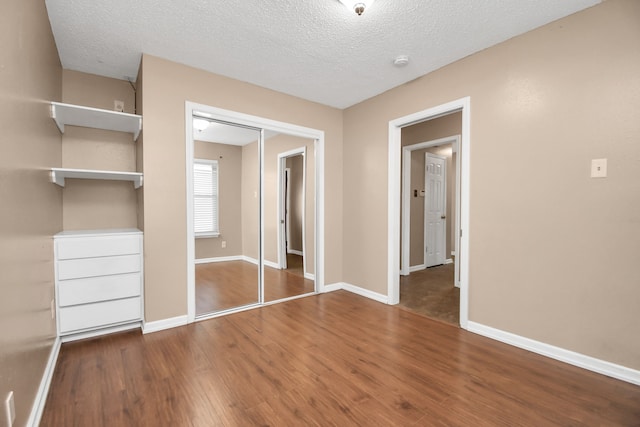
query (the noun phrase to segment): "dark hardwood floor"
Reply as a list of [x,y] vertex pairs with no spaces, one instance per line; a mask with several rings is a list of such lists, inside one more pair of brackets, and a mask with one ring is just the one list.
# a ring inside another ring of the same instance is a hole
[[459,325],[460,289],[454,286],[454,263],[432,267],[411,273],[407,276],[400,276],[400,306],[420,314],[455,325]]
[[[196,293],[196,314],[200,315],[247,305],[258,302],[258,267],[254,264],[244,261],[227,261],[195,265]],[[304,278],[303,273],[301,256],[289,254],[287,257],[289,269],[281,270],[265,266],[265,301],[273,301],[314,291],[314,281]]]
[[314,291],[314,281],[304,278],[303,265],[303,257],[298,255],[287,254],[287,269],[282,270],[266,267],[264,272],[265,278],[265,301],[275,301],[281,299],[309,293]]
[[42,419],[42,426],[315,426],[530,426],[569,425],[640,426],[640,388],[470,333],[456,327],[340,290],[246,311],[148,335],[133,332],[116,334],[96,339],[63,344]]
[[258,266],[245,261],[226,261],[222,262],[200,264],[196,264],[195,269],[196,297],[196,315],[200,315],[246,305],[258,302]]

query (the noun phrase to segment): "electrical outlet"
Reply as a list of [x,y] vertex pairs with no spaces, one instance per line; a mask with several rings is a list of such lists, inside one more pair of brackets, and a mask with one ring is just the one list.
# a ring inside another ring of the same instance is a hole
[[55,318],[55,301],[56,300],[52,299],[50,305],[51,315],[51,319],[54,320]]
[[7,425],[8,427],[12,427],[15,421],[16,416],[15,413],[15,409],[14,396],[13,391],[10,391],[5,401],[6,417]]
[[114,111],[120,112],[124,112],[124,101],[118,100],[114,100]]
[[221,247],[224,248],[226,248],[226,243],[227,243],[226,241],[222,241],[221,243]]

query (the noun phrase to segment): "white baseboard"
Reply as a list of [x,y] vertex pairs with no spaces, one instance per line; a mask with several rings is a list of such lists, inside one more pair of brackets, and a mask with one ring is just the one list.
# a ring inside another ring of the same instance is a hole
[[26,425],[28,426],[35,427],[39,426],[45,404],[53,375],[56,365],[61,345],[61,341],[59,337],[56,337],[52,346],[46,366],[44,371],[43,376],[36,394],[29,418]]
[[368,289],[362,288],[359,286],[353,285],[349,283],[342,283],[342,289],[361,296],[386,304],[389,302],[389,298],[385,295],[374,292]]
[[[248,262],[258,266],[258,260],[247,256],[240,255],[238,256],[220,257],[196,259],[194,264],[200,264],[220,262],[229,261],[235,261],[239,260]],[[276,263],[268,260],[264,260],[264,265],[275,269],[280,269],[279,265]],[[311,273],[306,273],[305,271],[304,276],[305,278],[311,280],[315,280],[315,275]],[[300,251],[295,251],[296,254]],[[302,255],[301,251],[299,255]]]
[[358,295],[380,302],[386,304],[388,303],[388,296],[374,292],[348,283],[342,282],[332,284],[324,286],[322,292],[324,293],[331,292],[339,290],[345,290]]
[[388,303],[388,299],[387,295],[385,295],[347,283],[343,283],[343,289],[348,291],[368,298],[382,303],[386,304]]
[[243,256],[242,255],[238,255],[236,256],[231,256],[219,257],[207,258],[195,259],[194,263],[197,264],[214,263],[218,262],[233,261],[244,260]]
[[[419,265],[411,266],[409,267],[409,271],[410,273],[423,270],[427,268],[426,265],[427,264],[421,264]],[[452,264],[453,263],[453,259],[449,258],[450,259],[445,259],[444,263],[442,265]]]
[[251,263],[251,264],[258,265],[258,260],[254,258],[246,256],[242,255],[244,256],[241,256],[241,260]]
[[188,315],[182,315],[171,318],[164,319],[156,321],[148,322],[144,322],[142,330],[143,330],[143,334],[146,334],[160,331],[180,326],[188,325]]
[[292,254],[302,256],[304,256],[303,252],[299,250],[292,249],[288,249],[287,252],[288,254]]
[[279,264],[271,261],[265,260],[264,261],[264,266],[270,267],[276,269],[280,269],[280,268]]
[[323,286],[322,290],[319,290],[320,293],[327,293],[336,291],[341,290],[343,289],[342,284],[343,283],[331,283],[333,284],[325,285]]
[[576,366],[633,384],[640,385],[640,371],[629,368],[599,359],[534,340],[511,333],[480,324],[469,320],[468,325],[468,331],[490,338],[548,357]]
[[142,322],[138,321],[138,322],[129,323],[90,331],[77,333],[71,335],[67,335],[60,337],[62,343],[70,342],[84,339],[91,338],[124,331],[140,328],[142,327]]
[[421,265],[417,265],[411,266],[409,268],[409,273],[423,270],[427,267],[426,266],[425,264],[419,264]]

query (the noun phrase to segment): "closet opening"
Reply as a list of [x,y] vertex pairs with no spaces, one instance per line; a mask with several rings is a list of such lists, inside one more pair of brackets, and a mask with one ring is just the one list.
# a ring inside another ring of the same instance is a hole
[[323,286],[323,173],[324,133],[317,130],[193,103],[187,101],[185,111],[186,135],[187,255],[188,321],[192,322],[321,292]]

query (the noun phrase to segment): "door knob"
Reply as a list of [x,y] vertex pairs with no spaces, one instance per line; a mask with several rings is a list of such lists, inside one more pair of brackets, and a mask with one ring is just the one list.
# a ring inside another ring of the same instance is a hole
[[441,215],[441,219],[445,219],[446,217],[446,215]]

